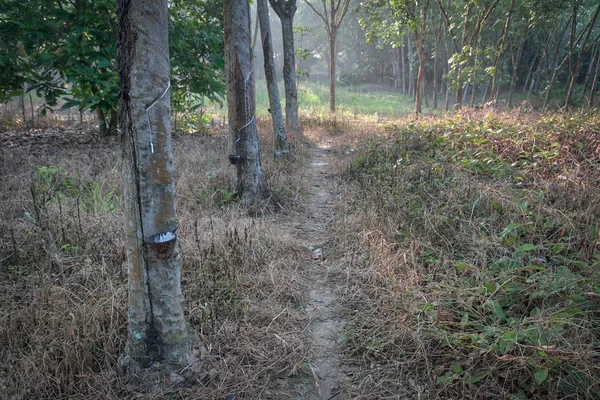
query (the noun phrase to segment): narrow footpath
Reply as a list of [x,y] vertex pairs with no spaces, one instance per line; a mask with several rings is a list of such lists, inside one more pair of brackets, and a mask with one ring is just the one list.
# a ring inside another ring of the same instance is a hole
[[329,274],[331,268],[335,265],[335,261],[328,258],[327,248],[332,236],[330,227],[335,217],[334,206],[339,196],[333,193],[335,187],[329,166],[334,161],[327,144],[313,146],[314,155],[308,179],[312,180],[309,205],[295,226],[294,233],[299,245],[309,253],[312,260],[307,267],[305,286],[309,288],[305,296],[305,309],[311,321],[307,330],[307,340],[312,341],[313,356],[306,368],[309,373],[299,374],[292,379],[293,398],[307,400],[330,400],[348,399],[348,368],[344,367],[339,349],[343,337],[345,322],[338,311],[339,303],[336,293],[337,283]]

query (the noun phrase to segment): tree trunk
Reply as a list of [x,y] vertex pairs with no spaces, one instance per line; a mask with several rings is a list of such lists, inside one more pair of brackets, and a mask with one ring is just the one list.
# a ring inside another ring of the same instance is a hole
[[[394,90],[397,91],[399,87],[399,66],[397,54],[397,50],[396,48],[392,48],[389,54],[390,56],[390,61],[392,69],[392,72],[394,84]],[[380,77],[379,81],[381,82],[383,81],[382,77]]]
[[412,46],[411,44],[409,35],[406,35],[407,48],[408,52],[408,67],[409,71],[408,84],[408,92],[410,96],[415,97],[415,94],[414,81],[415,83],[414,76],[413,62],[414,56]]
[[95,110],[97,115],[99,132],[101,137],[113,136],[117,134],[118,118],[118,112],[114,110],[110,110],[110,118],[107,122],[107,117],[105,112],[99,108]]
[[275,63],[273,55],[273,50],[270,26],[268,6],[267,0],[257,0],[258,22],[260,23],[261,37],[263,52],[265,74],[267,85],[274,135],[275,156],[281,156],[288,153],[286,143],[287,139],[279,95],[279,91],[275,73]]
[[405,58],[406,60],[405,51],[405,44],[403,43],[401,47],[401,60],[402,80],[402,94],[405,95],[407,94],[407,86],[406,75],[407,77],[406,68],[406,63]]
[[[472,11],[473,5],[471,2],[469,2],[465,14],[463,25],[463,30],[461,39],[460,58],[459,62],[457,64],[457,80],[456,84],[457,86],[455,104],[455,108],[459,110],[462,106],[463,96],[463,54],[466,43],[466,34],[468,26],[469,19]],[[454,50],[458,53],[458,48]]]
[[[254,28],[252,38],[251,46],[251,50],[253,54],[256,54],[256,42],[258,37],[259,25],[259,12],[258,7],[257,5],[256,14],[256,19],[254,22]],[[252,57],[252,71],[256,71],[255,65],[254,63],[255,59],[256,58]],[[252,25],[252,20],[251,22],[251,27]],[[255,81],[255,85],[256,85],[256,79]],[[255,86],[255,91],[256,91],[256,87]],[[255,77],[258,78],[258,76]]]
[[440,47],[440,38],[442,30],[442,25],[440,22],[438,30],[436,28],[434,50],[435,52],[433,74],[433,90],[432,107],[435,111],[438,106],[439,77],[439,71]]
[[[577,61],[573,68],[572,63],[572,53],[569,60],[570,64],[571,78],[568,87],[565,105],[567,108],[571,106],[571,100],[574,89],[578,79],[581,66],[585,55],[588,51],[589,47],[587,43],[595,25],[597,18],[600,13],[600,5],[599,3],[591,19],[588,23],[584,31],[586,31],[586,35],[581,44],[580,50]],[[571,52],[574,52],[574,46],[570,46],[572,47]],[[575,21],[575,14],[573,17],[573,21]]]
[[96,109],[96,114],[98,121],[98,126],[99,132],[101,137],[104,137],[108,136],[108,127],[106,122],[106,118],[103,110],[99,108]]
[[[482,97],[481,104],[485,104],[487,101],[487,96],[490,85],[490,81],[488,78],[488,80],[485,87]],[[493,107],[493,104],[492,105]]]
[[459,65],[457,68],[457,87],[454,107],[457,109],[460,109],[462,105],[463,94],[462,77],[462,69]]
[[594,107],[594,98],[597,84],[600,73],[600,51],[597,56],[597,58],[594,77],[591,87],[590,92],[589,103],[589,107],[590,109]]
[[118,127],[118,111],[114,110],[111,110],[110,114],[109,135],[113,136],[117,135]]
[[336,97],[335,99],[336,91],[336,45],[337,31],[334,27],[331,31],[329,39],[329,69],[330,91],[330,112],[335,114],[336,108]]
[[444,49],[445,55],[444,59],[446,60],[444,65],[444,69],[445,91],[445,99],[444,110],[447,112],[449,109],[450,95],[451,91],[451,87],[448,83],[448,76],[450,69],[449,63],[450,55],[449,57],[450,52],[449,50],[448,41],[444,38]]
[[417,116],[422,113],[422,98],[425,88],[425,69],[427,58],[425,53],[424,44],[426,36],[429,0],[426,0],[422,6],[422,17],[419,26],[415,28],[415,40],[419,61],[419,65],[416,89],[415,108],[415,113]]
[[266,189],[263,179],[255,114],[255,97],[250,45],[250,32],[249,3],[245,0],[224,0],[225,63],[229,129],[233,145],[233,154],[230,159],[237,169],[237,192],[242,198],[245,205],[251,205],[263,199],[266,195]]
[[522,52],[524,47],[527,30],[527,28],[521,37],[518,48],[517,53],[512,60],[512,64],[513,69],[511,79],[511,83],[507,101],[507,108],[511,109],[512,105],[512,99],[516,83],[518,68],[520,63]]
[[591,78],[592,72],[594,68],[596,58],[598,53],[599,47],[600,47],[598,43],[595,44],[597,45],[594,45],[593,49],[590,54],[590,59],[584,82],[582,86],[582,92],[580,98],[581,101],[583,101],[585,97],[585,94],[588,88],[589,79]]
[[30,105],[31,111],[31,127],[34,128],[35,128],[35,117],[34,106],[32,96],[30,92],[29,94]]
[[180,282],[180,261],[178,237],[176,233],[178,222],[175,206],[174,172],[170,126],[169,63],[167,28],[167,0],[118,0],[119,31],[117,44],[120,81],[120,124],[122,133],[124,198],[126,203],[126,221],[129,298],[128,342],[122,362],[125,366],[131,363],[146,366],[154,362],[184,364],[191,352],[192,336],[184,316],[183,299]]
[[298,98],[295,67],[295,60],[293,28],[293,17],[281,18],[282,26],[282,33],[284,49],[284,62],[283,73],[286,98],[286,121],[288,128],[299,133],[300,129],[298,111]]
[[515,2],[515,0],[511,0],[509,8],[505,22],[497,55],[495,59],[494,66],[494,74],[492,78],[491,95],[490,97],[492,101],[497,102],[499,90],[498,75],[499,77],[500,62],[504,53],[506,44],[506,38],[508,34]]
[[299,132],[300,128],[298,112],[298,98],[296,78],[294,41],[293,20],[296,10],[296,0],[269,0],[269,2],[281,21],[282,30],[283,48],[284,63],[283,68],[283,74],[286,102],[285,108],[286,112],[286,120],[287,128],[292,131]]
[[416,38],[417,50],[419,57],[419,67],[417,75],[417,82],[415,92],[415,113],[417,116],[422,113],[422,101],[423,87],[424,73],[425,55],[423,54],[423,50],[418,37],[418,33],[415,32]]
[[525,82],[523,86],[522,91],[523,94],[528,93],[529,96],[529,93],[527,89],[530,83],[530,78],[532,83],[533,81],[533,70],[535,66],[537,58],[537,55],[534,55],[534,57],[532,61],[528,70],[528,73],[526,77]]
[[23,92],[20,97],[21,108],[22,114],[22,120],[23,118],[22,124],[24,128],[26,125],[26,114],[25,95],[25,86],[23,86]]

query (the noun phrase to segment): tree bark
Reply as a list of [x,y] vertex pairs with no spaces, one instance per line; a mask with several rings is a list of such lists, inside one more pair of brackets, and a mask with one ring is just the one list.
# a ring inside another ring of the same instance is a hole
[[435,40],[434,47],[435,55],[434,59],[433,78],[433,92],[432,107],[435,111],[438,107],[438,102],[439,88],[439,70],[440,50],[441,52],[440,43],[440,39],[442,32],[442,26],[441,22],[438,27],[435,31]]
[[268,6],[267,0],[257,0],[258,20],[260,27],[263,52],[265,76],[266,78],[274,136],[275,156],[278,157],[288,153],[287,145],[287,139],[279,95],[279,91],[275,73],[275,63],[273,55],[273,50],[270,26]]
[[404,43],[402,43],[401,50],[401,60],[402,80],[402,94],[405,95],[407,94],[407,82],[406,75],[407,77],[406,68],[406,62],[405,47],[406,47]]
[[263,179],[259,149],[259,145],[255,114],[255,102],[254,81],[251,58],[249,4],[247,0],[224,0],[225,62],[229,130],[232,141],[232,149],[233,153],[230,157],[231,162],[236,166],[237,178],[237,192],[247,206],[254,204],[266,197],[266,189]]
[[594,99],[596,88],[600,74],[600,52],[598,52],[595,70],[594,77],[590,90],[589,104],[589,108],[592,109],[594,106]]
[[585,97],[585,94],[588,88],[588,84],[591,77],[597,55],[599,51],[600,44],[596,43],[593,48],[590,54],[590,60],[589,62],[587,71],[585,75],[585,79],[583,84],[582,86],[582,90],[580,98],[581,101],[583,101]]
[[415,96],[414,84],[415,82],[414,76],[413,59],[414,58],[413,51],[409,35],[407,33],[406,38],[407,49],[408,65],[409,72],[408,75],[408,92],[410,96],[414,98]]
[[[399,58],[398,60],[396,48],[391,48],[389,55],[392,70],[394,85],[394,90],[398,91],[399,85]],[[379,81],[382,82],[383,80],[383,76],[380,76]]]
[[20,97],[20,101],[22,116],[23,121],[22,122],[23,127],[25,127],[27,123],[26,118],[26,114],[25,95],[25,85],[23,85],[23,91]]
[[286,122],[288,129],[296,132],[300,132],[300,128],[298,112],[298,98],[296,77],[293,20],[296,10],[296,0],[269,0],[271,6],[281,20],[283,45],[283,53],[284,57],[283,74],[286,103],[285,107],[286,113]]
[[506,44],[506,38],[508,34],[510,27],[511,19],[515,3],[515,0],[511,0],[509,8],[505,22],[497,55],[495,59],[494,66],[494,74],[492,78],[491,95],[490,97],[492,101],[496,102],[498,98],[499,88],[498,78],[500,66],[500,62],[504,53]]
[[33,101],[31,93],[29,93],[30,106],[31,112],[31,127],[34,128],[35,128],[35,114]]
[[329,69],[330,91],[330,112],[335,114],[336,108],[336,48],[337,30],[333,28],[329,38]]
[[97,107],[96,112],[96,116],[98,120],[98,129],[101,137],[109,136],[108,135],[108,129],[106,121],[106,118],[103,110]]
[[172,144],[170,125],[170,90],[167,15],[167,0],[118,0],[119,31],[117,45],[118,53],[120,116],[121,135],[124,161],[123,166],[124,195],[126,204],[126,221],[129,298],[128,340],[123,365],[134,363],[146,366],[155,361],[180,364],[185,363],[191,351],[192,335],[184,316],[183,299],[180,282],[180,260],[178,239]]
[[415,102],[415,114],[418,115],[422,113],[422,99],[424,91],[425,72],[425,68],[427,57],[425,53],[424,46],[427,23],[429,0],[426,0],[422,6],[422,14],[420,24],[414,29],[416,46],[419,59],[419,66],[417,80]]
[[528,93],[529,96],[529,93],[527,89],[530,83],[530,78],[532,83],[533,81],[533,70],[535,66],[537,59],[537,55],[534,54],[534,58],[532,60],[526,76],[525,82],[523,86],[522,91],[523,94]]
[[526,28],[523,33],[519,42],[519,45],[516,56],[513,55],[512,62],[512,66],[513,68],[511,78],[511,83],[508,96],[507,103],[507,108],[511,109],[512,105],[512,99],[516,83],[518,68],[520,63],[521,57],[525,42],[526,36],[528,29]]
[[[571,54],[569,59],[571,76],[570,82],[568,87],[565,105],[568,109],[571,105],[571,99],[579,74],[580,70],[585,54],[589,51],[588,40],[594,28],[597,18],[600,13],[600,5],[599,3],[593,16],[586,26],[584,30],[586,34],[581,46],[577,61],[573,67],[572,62],[572,57],[574,49],[573,44],[571,47]],[[573,21],[575,21],[575,12],[574,10]]]

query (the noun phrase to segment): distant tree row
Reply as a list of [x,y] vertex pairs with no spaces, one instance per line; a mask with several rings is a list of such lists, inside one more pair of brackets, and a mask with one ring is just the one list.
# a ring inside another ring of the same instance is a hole
[[[542,110],[547,110],[552,98],[560,106],[568,108],[575,105],[594,107],[600,69],[600,0],[470,0],[464,1],[434,0],[378,0],[360,3],[354,10],[366,39],[376,49],[363,53],[371,62],[365,62],[358,53],[356,65],[372,71],[379,66],[379,76],[390,81],[403,93],[415,95],[416,101],[416,112],[420,112],[422,99],[431,98],[433,108],[438,108],[444,99],[446,108],[487,103],[511,107],[519,95],[518,102],[529,101],[537,95]],[[364,71],[363,77],[367,77],[370,71]]]
[[[438,108],[447,109],[488,104],[507,108],[526,101],[542,110],[558,107],[569,108],[575,106],[593,107],[597,105],[600,68],[600,1],[596,0],[374,0],[367,1],[351,0],[348,13],[341,26],[333,33],[339,39],[334,53],[338,61],[336,80],[348,84],[374,83],[387,85],[415,98],[416,111],[420,112],[422,104]],[[299,10],[295,25],[305,25],[316,32],[317,36],[307,35],[303,47],[310,50],[314,57],[303,63],[311,73],[319,73],[330,64],[331,28],[315,17],[314,8],[330,22],[332,14],[319,9],[321,2],[308,0],[309,4]]]

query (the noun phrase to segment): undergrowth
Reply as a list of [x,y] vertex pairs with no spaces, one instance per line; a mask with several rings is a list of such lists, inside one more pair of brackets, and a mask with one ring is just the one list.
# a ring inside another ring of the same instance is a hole
[[239,398],[256,399],[267,386],[276,397],[282,395],[272,377],[286,369],[295,370],[306,360],[309,349],[302,341],[302,330],[307,322],[299,307],[301,296],[293,282],[298,272],[297,249],[289,236],[275,221],[302,208],[307,151],[300,140],[294,141],[293,159],[274,160],[269,123],[260,120],[263,171],[272,197],[249,214],[239,203],[234,190],[232,169],[227,158],[228,138],[224,133],[175,135],[174,145],[183,285],[187,315],[196,334],[195,352],[199,360],[198,373],[187,377],[185,382],[173,381],[162,373],[160,364],[141,378],[122,375],[117,363],[126,341],[127,277],[123,237],[123,206],[120,147],[115,139],[81,145],[76,142],[64,143],[63,137],[22,146],[0,148],[0,357],[0,398],[24,399],[95,398],[204,398],[223,398],[234,393]]
[[343,171],[343,178],[355,188],[347,203],[345,225],[339,228],[356,249],[352,259],[352,289],[346,296],[346,305],[351,309],[344,348],[347,360],[373,368],[356,376],[357,398],[381,398],[402,392],[406,397],[453,398],[599,398],[600,292],[600,122],[597,114],[543,115],[537,116],[481,114],[391,125],[383,133],[366,141]]

